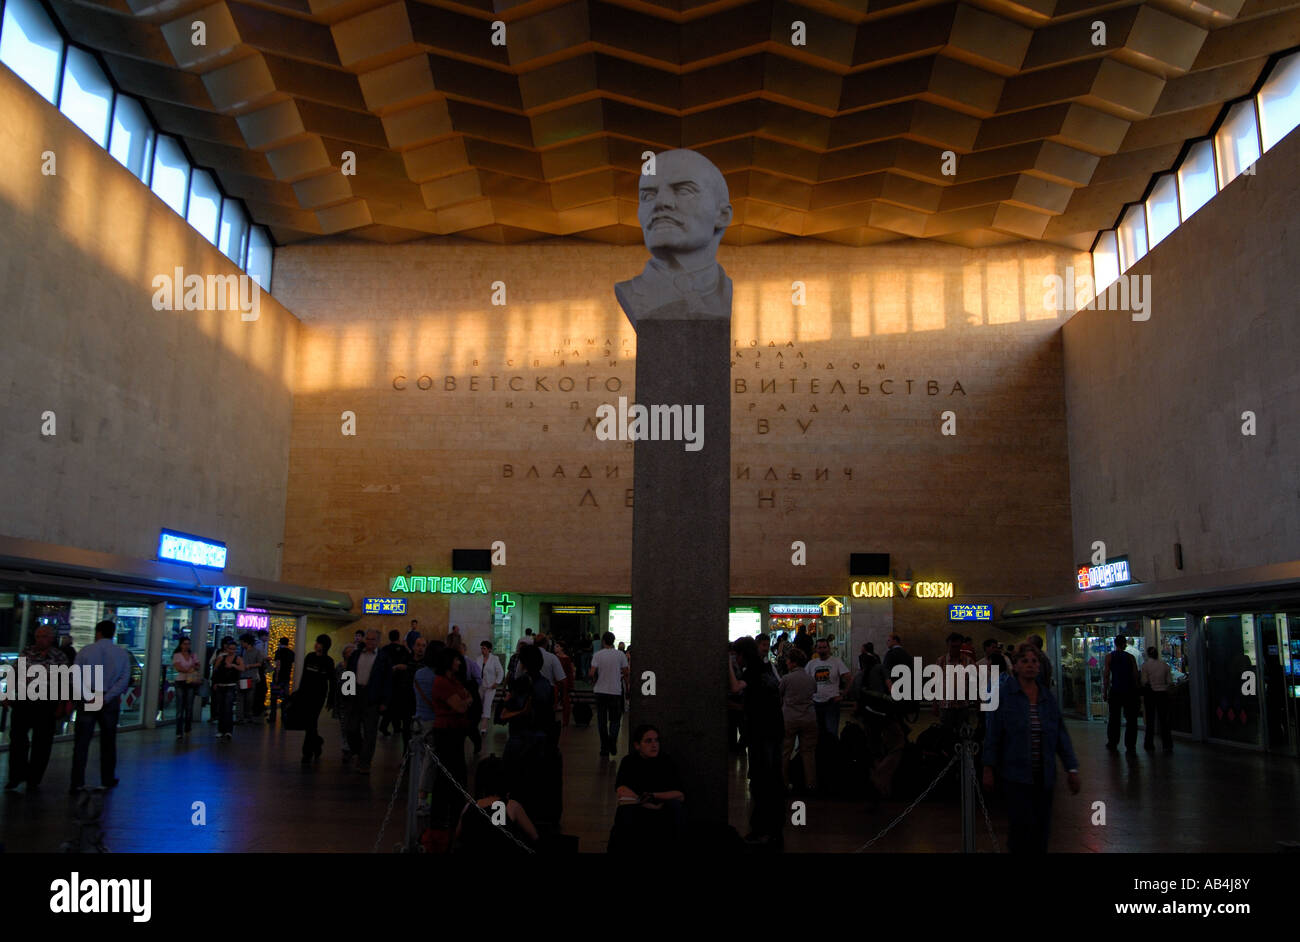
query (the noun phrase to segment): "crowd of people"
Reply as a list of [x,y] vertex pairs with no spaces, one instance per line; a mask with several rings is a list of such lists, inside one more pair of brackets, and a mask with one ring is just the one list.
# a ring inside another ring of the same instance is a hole
[[[301,760],[308,767],[320,761],[325,741],[318,724],[327,708],[339,722],[344,767],[368,775],[380,736],[399,736],[419,778],[419,816],[461,849],[493,852],[479,809],[492,809],[518,843],[534,843],[558,836],[562,796],[561,729],[570,723],[576,678],[591,681],[601,759],[616,757],[630,674],[629,651],[610,633],[571,646],[528,630],[504,666],[489,639],[481,640],[473,654],[455,625],[444,640],[426,640],[414,619],[404,639],[393,629],[382,646],[378,629],[359,630],[337,662],[330,656],[331,638],[320,634],[302,663],[300,681],[291,685],[295,656],[286,638],[268,659],[251,635],[222,638],[211,652],[206,677],[189,638],[181,639],[172,656],[177,694],[176,738],[188,737],[207,696],[220,740],[228,743],[235,725],[255,722],[263,699],[269,700],[268,722],[303,732]],[[852,669],[833,651],[833,640],[802,631],[740,638],[729,646],[732,748],[747,751],[751,809],[748,843],[781,848],[789,797],[837,793],[836,780],[845,770],[839,740],[868,743],[869,762],[856,768],[870,802],[901,794],[893,785],[910,743],[910,731],[927,709],[934,724],[919,737],[973,738],[982,744],[983,785],[1005,796],[1013,852],[1046,851],[1057,760],[1063,763],[1071,792],[1079,790],[1078,763],[1052,687],[1052,668],[1037,634],[1008,654],[997,639],[986,640],[977,661],[972,638],[953,632],[938,666],[989,667],[986,684],[1000,684],[996,710],[980,710],[974,694],[919,703],[890,689],[895,667],[913,665],[898,633],[889,635],[883,657],[867,642]],[[611,852],[671,844],[687,833],[686,796],[675,763],[662,751],[659,728],[643,724],[634,730],[614,782],[618,806],[610,841]],[[1167,751],[1173,749],[1166,708],[1169,669],[1153,648],[1140,668],[1121,635],[1104,663],[1103,686],[1111,708],[1107,747],[1117,751],[1123,723],[1127,751],[1135,752],[1137,703],[1146,700],[1148,750],[1158,732]],[[72,791],[83,788],[91,741],[99,729],[102,783],[117,785],[115,727],[132,666],[128,651],[114,643],[115,623],[103,620],[95,629],[96,642],[73,654],[77,665],[104,666],[104,706],[98,711],[79,710],[74,739]],[[8,790],[38,787],[49,760],[55,725],[70,704],[19,701],[13,707]],[[41,626],[23,653],[29,664],[63,665],[71,660],[48,626]],[[482,754],[486,733],[497,723],[508,730],[503,752],[476,763],[473,803],[461,796],[469,775],[466,753]],[[270,666],[270,697],[257,686]],[[841,711],[846,700],[856,706],[847,726]]]

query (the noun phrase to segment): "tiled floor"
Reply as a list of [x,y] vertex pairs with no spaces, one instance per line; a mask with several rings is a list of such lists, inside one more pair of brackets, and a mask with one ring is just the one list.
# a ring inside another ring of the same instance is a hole
[[[304,770],[299,764],[301,735],[262,725],[236,728],[233,743],[217,744],[211,723],[189,741],[178,745],[170,728],[122,733],[119,738],[119,788],[108,794],[105,813],[106,839],[112,851],[247,852],[274,851],[371,851],[396,781],[401,746],[394,738],[381,741],[369,778],[342,770],[336,722],[323,727],[327,748],[319,768]],[[1071,729],[1082,767],[1083,791],[1074,797],[1058,782],[1051,849],[1061,852],[1146,851],[1276,851],[1279,841],[1300,841],[1300,759],[1180,742],[1172,755],[1140,753],[1135,760],[1106,752],[1102,725],[1073,723]],[[564,831],[579,836],[581,851],[603,852],[616,805],[613,799],[614,762],[599,759],[595,728],[569,727],[561,739],[566,771]],[[72,832],[67,786],[72,744],[58,744],[41,792],[0,793],[0,839],[8,852],[54,851]],[[806,825],[786,828],[788,852],[851,851],[862,846],[904,809],[893,801],[870,813],[858,802],[809,799]],[[926,801],[870,849],[874,852],[959,852],[961,815],[955,801]],[[748,808],[742,759],[732,759],[731,819],[744,834]],[[389,851],[401,837],[406,789],[399,790],[382,848]],[[991,809],[999,842],[1005,851],[1005,818],[995,801]],[[206,825],[192,824],[196,801],[205,802]],[[978,849],[992,849],[983,820],[978,826]],[[1105,825],[1091,824],[1097,801],[1105,804]],[[94,785],[97,775],[97,746],[92,748],[88,777]],[[7,779],[8,753],[0,755],[0,780]],[[504,745],[504,730],[489,745],[499,755]]]

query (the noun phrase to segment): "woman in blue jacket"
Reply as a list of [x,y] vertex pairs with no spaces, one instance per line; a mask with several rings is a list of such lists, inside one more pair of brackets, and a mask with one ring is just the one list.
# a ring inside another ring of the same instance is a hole
[[1068,774],[1068,785],[1072,794],[1077,794],[1080,787],[1077,760],[1057,702],[1049,690],[1038,682],[1039,658],[1033,645],[1023,644],[1015,652],[1011,676],[1001,685],[999,708],[989,716],[983,750],[984,788],[993,788],[995,768],[1007,799],[1009,822],[1009,848],[1012,853],[1046,853],[1049,838],[1052,795],[1056,777],[1056,758],[1059,754]]

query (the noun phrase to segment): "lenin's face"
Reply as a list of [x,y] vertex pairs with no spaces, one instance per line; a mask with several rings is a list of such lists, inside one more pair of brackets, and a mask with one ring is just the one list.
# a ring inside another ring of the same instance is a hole
[[731,213],[728,203],[719,203],[718,196],[707,183],[707,160],[699,155],[689,152],[669,152],[656,157],[656,175],[640,177],[638,215],[647,248],[652,252],[685,253],[696,251],[710,245],[714,241],[716,230],[727,227]]

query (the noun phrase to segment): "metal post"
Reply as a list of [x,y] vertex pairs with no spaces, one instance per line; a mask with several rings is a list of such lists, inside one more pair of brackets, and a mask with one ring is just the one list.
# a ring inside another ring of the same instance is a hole
[[425,753],[425,731],[418,721],[414,721],[411,736],[410,756],[406,764],[406,773],[408,777],[408,788],[403,847],[406,852],[413,853],[418,851],[420,846],[420,835],[417,816],[420,784],[427,759]]
[[975,843],[976,823],[975,814],[978,797],[973,790],[979,786],[976,780],[974,757],[977,746],[972,738],[972,730],[964,724],[960,730],[961,738],[957,745],[958,752],[961,757],[960,781],[963,853],[974,853],[976,849]]

